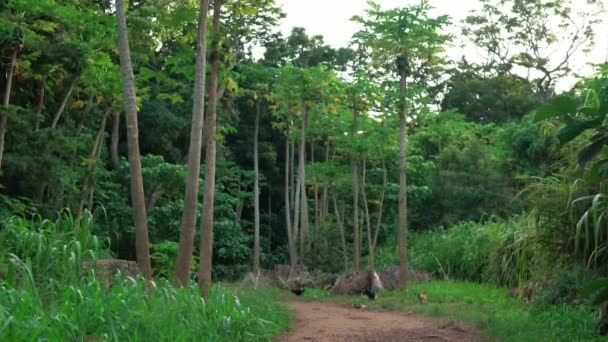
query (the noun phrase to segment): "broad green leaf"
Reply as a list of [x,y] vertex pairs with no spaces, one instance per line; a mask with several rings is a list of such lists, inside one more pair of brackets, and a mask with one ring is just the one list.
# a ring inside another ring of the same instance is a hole
[[571,141],[578,136],[583,132],[587,130],[597,126],[597,125],[601,124],[601,118],[589,121],[585,121],[571,120],[571,123],[565,127],[558,133],[557,137],[561,145],[563,145]]
[[590,144],[580,151],[578,157],[578,163],[583,167],[591,160],[597,155],[601,152],[602,148],[608,143],[608,136],[604,135],[599,137]]
[[568,114],[575,114],[577,111],[577,103],[575,99],[569,96],[565,95],[561,95],[554,98],[546,105],[537,110],[534,118],[536,122],[548,119],[554,117],[564,116]]

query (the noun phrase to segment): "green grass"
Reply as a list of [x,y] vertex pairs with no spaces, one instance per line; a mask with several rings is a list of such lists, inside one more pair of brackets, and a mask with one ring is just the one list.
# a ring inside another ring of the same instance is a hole
[[[575,308],[567,305],[553,306],[538,306],[526,304],[518,299],[513,299],[506,296],[506,289],[481,284],[449,281],[434,281],[426,283],[412,283],[407,291],[398,290],[385,292],[379,295],[375,302],[370,302],[365,296],[332,296],[323,290],[306,290],[303,300],[321,300],[352,304],[365,303],[376,309],[406,311],[464,321],[476,324],[486,336],[495,341],[531,341],[535,342],[548,341],[608,341],[606,337],[598,337],[597,330],[598,315],[597,310],[585,307]],[[419,304],[417,297],[419,291],[426,293],[428,297],[427,304]]]
[[98,282],[91,279],[82,285],[65,286],[49,282],[44,288],[37,287],[37,291],[17,289],[6,284],[0,284],[0,340],[11,341],[28,341],[44,339],[50,340],[77,341],[90,337],[111,341],[262,341],[269,340],[287,329],[291,315],[288,310],[277,302],[248,290],[237,293],[221,286],[214,286],[206,302],[201,299],[197,287],[176,289],[166,282],[159,282],[154,290],[147,292],[143,281],[134,281],[118,276],[109,291],[102,288]]
[[236,291],[218,284],[212,288],[207,300],[203,301],[195,284],[188,288],[175,289],[167,280],[158,279],[149,291],[144,280],[118,275],[111,279],[109,288],[104,287],[91,271],[85,272],[81,266],[82,260],[95,259],[107,252],[90,232],[89,223],[83,224],[79,233],[74,233],[73,222],[68,214],[53,222],[36,217],[30,220],[19,218],[8,219],[0,227],[0,270],[7,278],[0,278],[0,341],[83,341],[93,339],[112,341],[267,341],[288,329],[292,313],[275,299],[271,290],[250,290]]

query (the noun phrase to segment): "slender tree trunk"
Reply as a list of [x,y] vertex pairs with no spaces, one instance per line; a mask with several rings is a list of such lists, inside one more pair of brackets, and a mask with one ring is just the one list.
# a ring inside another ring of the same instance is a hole
[[[295,152],[296,146],[295,139],[293,136],[291,140],[290,169],[290,184],[291,194],[290,192],[291,199],[291,203],[294,204],[292,208],[292,219],[295,220],[295,214],[296,190],[295,157]],[[292,224],[294,230],[295,228],[295,224]],[[294,237],[295,239],[295,234]]]
[[289,137],[286,137],[285,162],[285,190],[284,188],[285,195],[286,225],[288,241],[288,245],[290,260],[290,265],[294,268],[297,264],[297,255],[295,249],[295,245],[294,240],[292,223],[291,216],[291,208],[290,201],[291,203],[290,178],[290,142]]
[[[328,213],[328,186],[327,181],[326,179],[324,186],[323,184],[323,189],[321,201],[322,202],[321,207],[322,207],[321,214],[321,220],[322,224],[324,224]],[[326,140],[325,145],[325,163],[329,163],[329,149],[330,147],[329,140]]]
[[21,48],[14,48],[11,56],[11,60],[7,76],[6,84],[3,103],[4,110],[0,118],[0,171],[2,165],[5,142],[5,137],[8,126],[8,113],[12,88],[12,82],[15,68],[17,60],[17,56]]
[[340,214],[337,202],[337,196],[334,192],[333,197],[333,201],[336,219],[338,226],[340,230],[342,246],[343,256],[344,270],[345,272],[348,268],[348,262],[346,242],[345,235],[345,230],[343,221]]
[[78,78],[75,78],[70,85],[68,91],[64,97],[60,106],[54,116],[52,121],[51,128],[55,129],[64,111],[76,85],[78,82]]
[[188,286],[194,248],[194,239],[198,210],[198,202],[200,171],[204,118],[205,92],[206,64],[207,23],[209,4],[209,0],[199,0],[198,38],[196,48],[196,58],[195,87],[193,97],[193,107],[187,167],[187,180],[184,198],[184,210],[182,214],[179,244],[176,262],[175,279],[175,285]]
[[299,163],[298,182],[301,188],[300,191],[301,217],[300,240],[300,262],[303,263],[304,259],[306,236],[308,228],[308,210],[306,190],[305,163],[306,165],[306,136],[308,116],[308,111],[306,108],[303,114],[301,130]]
[[111,146],[110,151],[112,164],[114,169],[118,169],[120,166],[120,161],[118,151],[119,140],[120,118],[120,113],[115,111],[112,115],[113,122],[112,120],[111,142]]
[[399,242],[398,254],[400,263],[399,268],[399,285],[403,288],[407,287],[408,258],[407,253],[407,168],[407,124],[406,120],[407,112],[407,71],[403,67],[400,73],[400,94],[401,106],[399,122],[400,135],[399,136],[399,163],[400,185],[398,210]]
[[[88,197],[88,201],[87,208],[91,213],[93,210],[94,197],[96,185],[94,182],[90,182],[89,192]],[[101,150],[101,145],[103,142],[103,135],[100,141],[100,146],[97,151],[96,160],[99,161],[101,157],[101,153],[102,149]]]
[[[352,180],[353,202],[353,223],[354,243],[353,265],[355,270],[358,270],[360,267],[360,248],[359,225],[359,193],[358,166],[358,162],[354,151],[351,158],[351,174]],[[353,139],[357,140],[358,130],[358,114],[357,110],[354,111],[353,130]]]
[[124,4],[124,0],[116,0],[116,11],[118,31],[120,61],[123,84],[123,91],[126,108],[128,147],[130,166],[130,176],[132,208],[134,217],[137,261],[140,270],[145,278],[151,280],[151,266],[150,262],[147,220],[141,162],[139,150],[138,131],[138,122],[136,102],[136,93],[129,46]]
[[161,199],[164,193],[164,191],[162,188],[158,187],[153,190],[148,197],[146,201],[146,209],[149,210],[153,208],[157,202],[157,201]]
[[272,232],[273,234],[272,227],[272,190],[269,186],[268,191],[268,237],[269,245],[271,248],[272,244]]
[[[242,216],[242,212],[244,205],[244,200],[241,198],[239,198],[236,208],[235,213],[235,220],[236,222],[240,222]],[[238,180],[238,192],[240,193],[242,189],[241,175],[239,173]]]
[[[109,108],[103,117],[99,127],[93,147],[89,155],[89,165],[87,168],[83,182],[83,187],[81,191],[81,195],[78,209],[75,220],[75,230],[79,231],[80,227],[80,223],[82,215],[84,209],[85,201],[90,195],[90,188],[92,188],[91,179],[92,174],[95,168],[96,163],[100,154],[107,120],[109,116],[110,110]],[[91,162],[94,160],[96,162]]]
[[[300,228],[299,223],[300,225],[301,197],[301,193],[302,187],[301,182],[302,178],[300,177],[301,173],[300,168],[298,164],[298,174],[296,178],[295,193],[294,207],[293,212],[294,217],[293,218],[294,223],[293,224],[294,250],[297,256],[298,255],[297,244],[298,241],[301,240],[300,232]],[[300,154],[302,154],[301,145],[299,149]],[[301,250],[300,253],[300,263],[302,262],[301,257]],[[295,144],[293,148],[295,151]]]
[[259,272],[260,262],[260,212],[259,195],[260,197],[259,188],[259,171],[258,148],[259,123],[260,111],[260,105],[258,101],[256,108],[256,112],[254,134],[254,140],[253,144],[254,154],[254,225],[254,253],[253,271],[256,276]]
[[206,298],[211,285],[213,236],[214,208],[215,183],[216,171],[216,121],[218,97],[219,58],[220,48],[219,36],[220,32],[220,19],[222,0],[214,0],[213,31],[213,50],[210,55],[211,61],[211,68],[209,94],[209,117],[206,123],[206,129],[209,137],[206,148],[205,163],[205,180],[201,231],[200,254],[200,260],[198,274],[199,286],[201,291],[201,295]]
[[40,82],[39,84],[38,101],[34,111],[34,132],[38,131],[40,127],[41,114],[44,106],[45,92],[45,82],[46,78],[43,78]]
[[387,173],[384,159],[382,159],[383,179],[383,186],[378,206],[378,215],[376,223],[375,230],[371,246],[371,251],[370,249],[372,264],[375,268],[375,252],[380,229],[381,227],[383,211],[383,206],[385,195],[386,188],[387,184]]
[[372,270],[374,270],[373,249],[373,244],[371,228],[371,221],[367,197],[366,192],[366,162],[367,161],[363,160],[363,165],[361,181],[361,191],[364,209],[364,218],[367,236],[368,246],[368,267]]
[[[321,211],[319,200],[319,190],[318,183],[316,180],[313,186],[314,204],[314,230],[311,235],[312,235],[311,240],[310,238],[309,244],[316,242],[317,236],[319,230],[320,224],[320,215],[321,217],[320,209]],[[314,143],[311,141],[311,164],[315,164]]]
[[302,197],[301,202],[301,225],[300,234],[301,238],[300,243],[300,262],[304,265],[304,258],[306,251],[306,247],[308,239],[309,233],[309,210],[307,198],[305,179],[305,173],[303,173],[302,187],[301,194]]

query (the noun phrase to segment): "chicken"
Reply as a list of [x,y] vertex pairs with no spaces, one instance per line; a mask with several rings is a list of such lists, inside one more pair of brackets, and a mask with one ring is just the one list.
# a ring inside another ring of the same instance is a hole
[[421,292],[418,293],[418,298],[421,304],[424,304],[427,300],[427,295],[425,293]]
[[371,300],[375,300],[376,296],[376,294],[373,289],[367,288],[366,290],[365,288],[364,294]]
[[291,292],[295,294],[296,296],[300,296],[303,294],[305,289],[302,287],[299,281],[296,281],[293,286],[291,290]]

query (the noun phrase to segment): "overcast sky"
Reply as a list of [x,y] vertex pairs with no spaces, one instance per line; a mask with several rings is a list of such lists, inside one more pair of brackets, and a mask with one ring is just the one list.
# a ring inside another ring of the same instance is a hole
[[[334,47],[346,47],[352,35],[359,29],[358,25],[350,21],[351,16],[362,14],[367,7],[367,0],[276,0],[282,7],[287,16],[281,23],[280,30],[287,36],[294,26],[305,28],[309,35],[318,34],[324,36],[325,42]],[[430,0],[431,5],[435,7],[434,14],[447,14],[451,16],[454,25],[460,25],[460,21],[472,10],[480,6],[478,0]],[[603,22],[597,31],[596,44],[591,55],[587,56],[591,61],[598,62],[606,61],[608,57],[608,24]],[[384,8],[397,7],[402,7],[420,0],[377,0]],[[591,73],[589,68],[583,68],[587,61],[579,59],[572,68],[583,74]],[[576,80],[570,79],[560,83],[559,88],[566,88],[572,85]],[[453,55],[462,55],[463,51],[459,49],[453,48],[449,52]],[[461,31],[456,27],[452,27],[450,31],[455,33]],[[472,51],[467,51],[468,58],[472,60],[476,56],[470,55]],[[608,0],[603,0],[606,4],[608,9]]]

